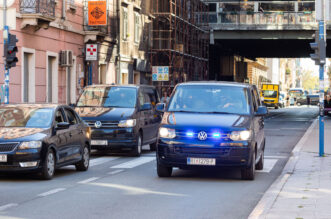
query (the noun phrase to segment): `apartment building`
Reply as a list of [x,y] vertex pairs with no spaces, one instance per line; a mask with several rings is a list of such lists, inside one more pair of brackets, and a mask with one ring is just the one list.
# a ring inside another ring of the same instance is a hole
[[[149,40],[152,17],[150,13],[150,0],[108,0],[106,13],[107,17],[107,25],[99,26],[88,25],[88,0],[16,0],[12,7],[16,8],[16,29],[9,31],[17,36],[18,41],[18,65],[10,70],[10,95],[9,102],[14,103],[28,102],[37,103],[75,103],[84,86],[92,84],[105,84],[118,83],[122,84],[135,83],[150,83],[151,79],[150,66],[148,59],[148,52],[151,40]],[[91,44],[97,46],[97,60],[86,60],[87,55],[86,46]],[[0,59],[0,85],[4,80],[4,66],[3,59]],[[1,33],[0,44],[0,54],[2,57],[3,47]],[[0,96],[3,102],[4,91],[0,88]]]

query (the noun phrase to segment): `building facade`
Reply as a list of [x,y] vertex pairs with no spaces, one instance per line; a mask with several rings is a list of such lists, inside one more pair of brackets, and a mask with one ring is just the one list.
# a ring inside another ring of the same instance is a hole
[[[106,1],[107,24],[102,26],[89,25],[88,0],[16,0],[12,7],[16,8],[16,29],[10,30],[10,34],[15,34],[18,40],[18,51],[17,56],[19,60],[16,66],[10,69],[10,81],[9,102],[14,103],[28,102],[35,103],[75,103],[84,86],[92,84],[107,84],[116,83],[120,84],[137,83],[151,83],[151,70],[148,53],[151,42],[150,38],[152,17],[150,13],[150,0],[112,0]],[[95,45],[97,49],[97,60],[86,60],[88,45]],[[0,85],[4,80],[4,61],[0,58]],[[1,33],[0,42],[0,55],[3,56],[3,39]],[[2,86],[0,93],[2,103],[4,98],[4,90]]]

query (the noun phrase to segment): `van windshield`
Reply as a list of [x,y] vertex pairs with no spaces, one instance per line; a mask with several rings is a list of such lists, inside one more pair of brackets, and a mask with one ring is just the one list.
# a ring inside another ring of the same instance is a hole
[[176,112],[181,111],[199,113],[219,113],[242,114],[249,114],[249,103],[246,89],[245,88],[229,86],[223,86],[215,85],[217,86],[207,85],[209,86],[201,85],[194,85],[190,86],[181,86],[176,89],[175,93],[170,101],[168,111]]
[[136,88],[118,87],[90,87],[86,88],[80,97],[77,104],[78,107],[107,107],[128,108],[135,108],[136,104]]
[[277,96],[277,91],[271,90],[263,90],[262,93],[263,91],[263,96],[267,98],[276,98]]

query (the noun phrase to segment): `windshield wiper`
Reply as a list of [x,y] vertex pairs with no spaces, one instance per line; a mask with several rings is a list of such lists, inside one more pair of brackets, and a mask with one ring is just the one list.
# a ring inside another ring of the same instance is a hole
[[203,113],[218,114],[238,114],[240,113],[236,113],[232,112],[234,113],[228,112],[223,112],[217,111],[213,111],[211,112],[200,112]]
[[180,112],[193,113],[201,113],[199,112],[193,111],[179,110],[175,110],[173,111],[167,111],[170,112]]

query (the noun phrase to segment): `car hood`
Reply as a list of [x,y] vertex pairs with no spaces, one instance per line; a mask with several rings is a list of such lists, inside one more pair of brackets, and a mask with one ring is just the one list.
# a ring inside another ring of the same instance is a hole
[[168,120],[170,125],[174,125],[180,129],[185,128],[185,129],[189,128],[191,129],[202,128],[206,130],[213,129],[232,130],[235,128],[241,129],[250,127],[250,118],[249,116],[233,114],[229,114],[197,113],[190,113],[177,112],[173,113],[169,113],[165,115],[168,116]]
[[90,120],[111,121],[116,121],[123,120],[129,118],[131,118],[135,110],[135,108],[122,108],[102,107],[76,107],[75,110],[84,120]]
[[0,128],[0,142],[7,141],[28,141],[41,140],[46,137],[49,132],[49,130],[48,129],[38,128],[24,128],[18,127],[6,128],[2,127],[4,128]]

